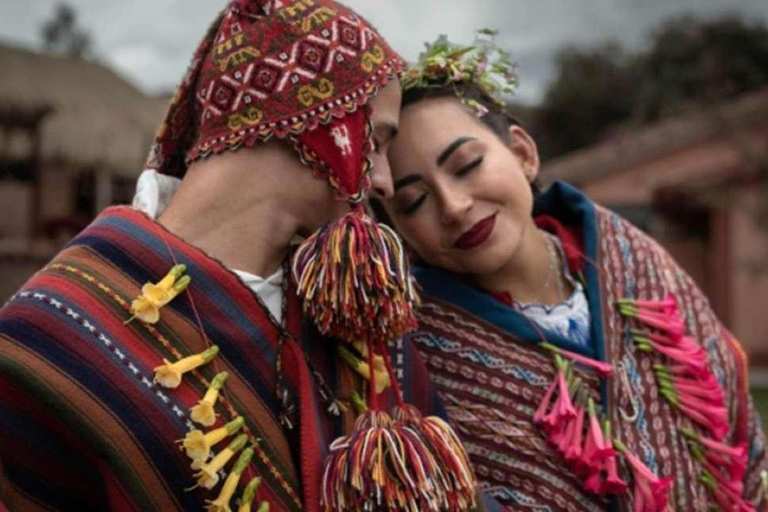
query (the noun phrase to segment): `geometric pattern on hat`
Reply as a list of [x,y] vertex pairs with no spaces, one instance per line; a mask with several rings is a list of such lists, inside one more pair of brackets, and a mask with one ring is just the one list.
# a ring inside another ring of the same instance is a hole
[[[403,62],[368,22],[348,8],[332,0],[235,0],[219,15],[198,47],[188,71],[174,97],[150,152],[147,167],[181,178],[192,161],[225,151],[248,147],[274,137],[290,140],[304,162],[310,165],[317,174],[327,177],[339,197],[357,202],[368,185],[369,156],[372,146],[368,108],[360,109],[394,76],[402,70]],[[351,135],[355,146],[350,152],[343,135],[360,133],[361,129],[367,134],[364,139]],[[352,124],[338,122],[359,109],[363,112]],[[319,128],[329,133],[321,137],[302,135]],[[317,138],[335,142],[328,148],[317,148]]]

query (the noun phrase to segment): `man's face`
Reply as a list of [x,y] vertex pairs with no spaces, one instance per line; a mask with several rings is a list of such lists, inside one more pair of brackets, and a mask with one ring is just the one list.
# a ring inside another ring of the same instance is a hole
[[385,86],[380,91],[370,102],[373,111],[372,116],[375,150],[371,157],[373,165],[371,173],[371,196],[381,199],[391,197],[394,193],[392,182],[392,175],[387,154],[388,147],[398,133],[401,102],[402,98],[399,80],[395,77]]

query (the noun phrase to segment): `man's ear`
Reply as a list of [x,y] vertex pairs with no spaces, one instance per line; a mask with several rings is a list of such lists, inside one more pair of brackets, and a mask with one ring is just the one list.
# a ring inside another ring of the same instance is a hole
[[508,128],[510,150],[519,158],[527,180],[529,183],[533,183],[536,179],[538,175],[540,164],[540,160],[538,150],[536,143],[529,133],[521,127],[517,125],[513,125]]

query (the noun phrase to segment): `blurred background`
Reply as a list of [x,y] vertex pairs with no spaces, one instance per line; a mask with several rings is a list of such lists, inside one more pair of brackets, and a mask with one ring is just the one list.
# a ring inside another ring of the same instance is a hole
[[[455,42],[470,43],[477,28],[499,29],[497,40],[517,61],[521,88],[509,101],[512,109],[537,140],[543,159],[543,181],[562,179],[577,185],[596,201],[621,213],[664,245],[705,291],[720,317],[742,342],[750,356],[755,400],[768,419],[768,2],[762,0],[435,0],[347,0],[347,4],[368,18],[407,59],[416,58],[426,41],[445,33]],[[110,204],[129,203],[151,140],[194,49],[224,0],[71,0],[66,4],[49,0],[0,0],[0,304],[101,210]]]

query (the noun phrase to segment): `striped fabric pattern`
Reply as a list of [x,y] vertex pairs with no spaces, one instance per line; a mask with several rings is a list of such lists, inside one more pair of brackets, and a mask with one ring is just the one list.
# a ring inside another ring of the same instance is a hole
[[[288,433],[279,425],[274,395],[277,330],[257,297],[236,276],[217,261],[172,235],[141,213],[125,206],[107,209],[43,269],[32,278],[0,309],[0,499],[11,511],[44,510],[202,510],[206,499],[213,500],[219,490],[189,489],[195,483],[189,461],[176,443],[193,426],[189,413],[217,371],[230,373],[217,409],[217,427],[241,414],[257,452],[242,481],[258,475],[264,479],[256,499],[269,501],[272,510],[317,510],[322,463],[329,441],[351,428],[352,408],[341,418],[328,417],[301,351],[308,350],[315,365],[341,400],[361,383],[345,365],[336,365],[335,341],[321,338],[301,317],[295,300],[288,300],[289,327],[303,346],[287,341],[283,360],[288,389],[298,400],[300,425]],[[145,282],[157,282],[174,264],[167,242],[178,262],[186,265],[193,282],[188,289],[200,314],[207,341],[200,333],[188,295],[183,294],[162,309],[160,322],[152,326],[136,320],[128,323],[130,303]],[[430,386],[420,356],[402,341],[392,350],[399,374],[407,376],[403,386],[407,399],[429,415],[443,410]],[[210,342],[221,347],[215,361],[185,376],[180,387],[172,391],[153,384],[153,369],[165,358],[171,361],[203,351]]]
[[[639,352],[632,344],[629,321],[620,314],[616,301],[621,298],[656,299],[674,292],[688,332],[706,349],[710,365],[724,392],[731,427],[725,441],[731,446],[746,442],[750,453],[744,481],[744,498],[767,510],[766,491],[761,485],[760,473],[768,468],[764,434],[749,397],[746,357],[736,340],[724,329],[696,284],[656,242],[617,215],[592,203],[575,190],[561,185],[549,194],[556,211],[545,211],[565,223],[581,227],[589,262],[585,267],[587,291],[593,323],[593,337],[601,341],[592,357],[612,363],[615,374],[602,383],[588,368],[577,370],[595,398],[605,407],[615,435],[659,477],[673,476],[673,509],[683,511],[709,510],[716,502],[698,478],[703,467],[691,456],[681,429],[698,427],[661,397],[653,369],[659,355]],[[424,290],[419,314],[420,330],[410,336],[426,360],[428,369],[446,404],[448,416],[465,444],[483,490],[512,510],[573,511],[634,510],[631,491],[609,501],[583,489],[577,477],[547,441],[544,431],[531,420],[556,372],[551,355],[537,345],[540,339],[524,321],[514,321],[519,313],[484,292],[464,284],[448,273],[431,270],[416,274]],[[622,478],[631,483],[629,468],[622,462],[619,467]]]

